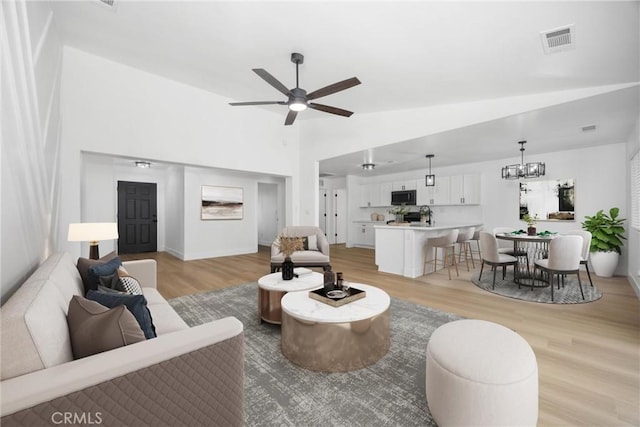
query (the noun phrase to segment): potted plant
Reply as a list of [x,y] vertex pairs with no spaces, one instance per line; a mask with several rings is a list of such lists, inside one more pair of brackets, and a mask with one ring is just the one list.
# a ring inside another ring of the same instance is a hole
[[623,224],[626,219],[618,218],[619,212],[619,208],[610,208],[608,215],[600,210],[593,216],[586,216],[582,224],[583,229],[590,232],[592,236],[590,248],[591,260],[595,273],[599,276],[604,277],[611,277],[616,269],[623,244],[625,229]]
[[283,280],[292,280],[294,276],[294,264],[290,258],[293,253],[304,249],[303,239],[299,237],[293,237],[287,236],[283,233],[281,233],[276,240],[275,245],[279,252],[284,255],[284,260],[281,267],[282,269],[282,276]]
[[536,225],[539,218],[537,214],[536,213],[533,217],[527,213],[523,215],[522,219],[527,225],[527,234],[530,236],[535,236],[536,234]]
[[420,221],[422,223],[426,223],[427,221],[431,222],[430,221],[431,212],[429,206],[424,205],[419,207]]
[[404,221],[404,215],[408,213],[409,212],[409,208],[403,203],[403,204],[396,206],[392,207],[388,212],[393,215],[395,216],[395,221],[396,223],[400,223]]

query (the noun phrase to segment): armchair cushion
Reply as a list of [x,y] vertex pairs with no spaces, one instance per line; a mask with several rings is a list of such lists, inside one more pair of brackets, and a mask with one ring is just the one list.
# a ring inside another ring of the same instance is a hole
[[[330,266],[330,245],[324,233],[319,227],[311,226],[291,226],[283,229],[280,234],[288,237],[300,237],[306,240],[305,246],[305,250],[295,252],[291,255],[291,259],[294,264],[299,267],[321,267],[326,268]],[[271,248],[271,267],[272,271],[276,271],[280,266],[284,260],[284,255],[278,249],[274,242]]]

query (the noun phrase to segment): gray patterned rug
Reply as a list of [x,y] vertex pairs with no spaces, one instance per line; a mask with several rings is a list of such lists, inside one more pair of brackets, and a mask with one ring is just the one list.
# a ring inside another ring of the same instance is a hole
[[246,426],[436,426],[428,411],[425,394],[425,350],[430,335],[438,326],[462,317],[395,299],[391,303],[391,347],[389,353],[371,367],[346,373],[322,373],[309,371],[292,364],[282,355],[280,347],[280,327],[259,322],[257,304],[257,283],[253,283],[176,298],[168,301],[185,321],[191,326],[228,316],[236,316],[245,326],[245,350]]
[[[485,266],[481,282],[477,277],[472,279],[473,283],[480,288],[493,293],[503,296],[516,299],[534,302],[561,304],[576,304],[596,301],[602,297],[602,292],[595,286],[591,286],[586,275],[581,273],[582,288],[584,293],[584,300],[582,297],[576,275],[569,275],[565,278],[564,287],[554,288],[554,301],[551,300],[551,291],[548,286],[538,287],[544,283],[536,280],[535,284],[539,285],[532,290],[530,286],[523,285],[519,288],[513,279],[513,274],[511,268],[508,269],[505,279],[503,281],[501,268],[498,268],[495,284],[495,289],[492,289],[493,273]],[[531,283],[527,279],[525,283]],[[555,280],[553,284],[558,284]]]

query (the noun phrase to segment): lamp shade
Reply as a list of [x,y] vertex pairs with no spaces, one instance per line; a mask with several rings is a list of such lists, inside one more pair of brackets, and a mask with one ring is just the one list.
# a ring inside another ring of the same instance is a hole
[[119,238],[118,232],[117,223],[113,222],[114,223],[73,223],[69,225],[68,236],[68,241],[82,241],[95,242],[103,240],[110,240]]

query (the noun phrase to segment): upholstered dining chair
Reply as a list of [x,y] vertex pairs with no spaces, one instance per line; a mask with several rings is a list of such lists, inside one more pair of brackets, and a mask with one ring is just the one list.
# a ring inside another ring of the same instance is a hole
[[518,262],[517,258],[511,255],[499,252],[498,242],[495,235],[487,232],[481,231],[479,234],[480,242],[480,246],[482,254],[482,261],[481,268],[478,280],[481,280],[484,266],[486,263],[492,267],[493,275],[492,289],[495,289],[496,267],[500,266],[503,267],[503,280],[506,275],[506,267],[512,265],[514,269],[514,280],[517,281],[517,266]]
[[593,287],[593,285],[588,265],[588,260],[590,252],[590,248],[592,237],[591,232],[584,230],[571,230],[563,234],[567,235],[576,235],[581,236],[583,240],[582,245],[581,259],[580,264],[585,266],[585,267],[591,287]]
[[[290,226],[284,228],[280,234],[289,237],[295,237],[306,238],[307,244],[307,249],[294,252],[290,257],[296,267],[322,267],[324,271],[330,270],[330,245],[323,231],[319,227],[313,226]],[[275,240],[271,247],[271,257],[270,261],[272,273],[280,270],[285,257],[279,250]]]
[[562,235],[552,239],[549,243],[549,247],[548,258],[535,260],[535,268],[541,270],[546,273],[551,293],[551,300],[554,301],[554,290],[553,279],[557,274],[558,289],[560,285],[560,278],[570,274],[576,274],[583,300],[584,295],[579,274],[583,242],[582,237],[577,235]]
[[[516,257],[525,257],[527,269],[529,268],[529,261],[528,252],[525,250],[516,250],[512,241],[501,239],[497,239],[498,243],[498,247],[499,253],[510,255]],[[493,229],[493,235],[513,232],[515,230],[513,228],[505,227],[497,227]]]
[[[459,272],[455,254],[455,247],[459,233],[459,229],[454,229],[441,236],[431,238],[427,238],[425,245],[424,258],[423,275],[427,273],[427,264],[433,264],[433,272],[437,271],[438,261],[438,249],[442,249],[442,266],[448,269],[449,280],[451,280],[451,267],[454,266],[456,270],[456,275],[459,276]],[[434,251],[434,257],[432,260],[428,260],[428,256],[432,247]]]
[[458,262],[459,264],[463,253],[464,252],[466,267],[469,272],[469,258],[471,258],[473,268],[475,268],[475,264],[471,247],[471,239],[474,237],[475,227],[468,227],[470,228],[460,229],[456,242],[458,245]]

